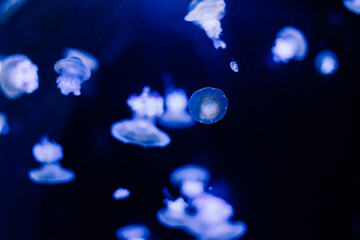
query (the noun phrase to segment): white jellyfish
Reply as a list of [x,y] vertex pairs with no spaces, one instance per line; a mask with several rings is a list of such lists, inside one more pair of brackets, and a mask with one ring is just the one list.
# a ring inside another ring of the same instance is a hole
[[77,49],[73,48],[65,48],[63,52],[64,59],[65,58],[76,57],[82,60],[83,63],[93,72],[94,72],[98,69],[99,65],[99,63],[95,56],[82,50]]
[[45,135],[40,141],[40,142],[35,144],[33,148],[33,154],[35,159],[39,162],[43,164],[40,169],[34,169],[29,171],[29,178],[36,183],[41,184],[48,184],[50,185],[67,183],[71,181],[76,177],[73,171],[61,167],[59,162],[63,157],[62,147],[54,141],[50,141]]
[[230,62],[230,67],[234,72],[238,72],[239,70],[237,63],[234,59],[233,61]]
[[206,124],[212,124],[222,119],[226,113],[228,105],[228,101],[223,91],[219,89],[210,87],[206,87],[199,90],[193,93],[188,103],[188,106],[190,113],[194,120]]
[[337,70],[339,66],[338,61],[338,59],[336,55],[333,51],[329,50],[324,50],[320,52],[319,52],[316,57],[315,60],[315,67],[321,74],[326,75],[330,75],[334,74]]
[[81,93],[80,88],[81,90],[81,84],[86,81],[91,77],[91,72],[89,68],[84,64],[80,58],[74,57],[70,57],[68,58],[62,59],[56,62],[54,66],[54,70],[61,75],[57,79],[58,88],[60,88],[62,94],[67,95],[72,92],[74,95],[79,96]]
[[163,114],[163,108],[164,102],[162,97],[157,92],[151,92],[149,87],[144,87],[143,91],[141,95],[132,95],[127,99],[127,103],[133,112],[133,118],[124,120],[114,123],[111,127],[111,133],[114,138],[124,143],[138,145],[144,147],[166,147],[171,141],[169,136],[155,126],[155,120]]
[[360,0],[343,0],[343,3],[346,8],[350,11],[356,14],[360,15]]
[[7,118],[5,114],[0,112],[0,135],[6,135],[8,133],[10,129],[7,123]]
[[122,240],[144,240],[149,239],[151,235],[150,231],[146,226],[137,224],[132,224],[134,225],[129,225],[122,227],[117,230],[116,235],[117,239]]
[[114,199],[118,200],[122,200],[128,198],[130,195],[130,191],[128,189],[122,188],[118,188],[118,189],[114,191],[113,196]]
[[220,20],[224,17],[225,11],[225,4],[224,0],[192,0],[189,7],[189,13],[185,16],[185,20],[193,23],[198,26],[205,31],[207,35],[213,42],[213,44],[216,49],[221,48],[225,49],[227,44],[223,41],[219,39],[222,31],[221,24]]
[[39,84],[38,73],[38,68],[27,56],[19,54],[14,54],[16,55],[11,55],[5,58],[1,61],[0,72],[0,83],[1,89],[4,95],[9,99],[14,99],[18,98],[24,94],[30,94],[34,92],[38,88]]
[[306,39],[303,33],[299,30],[293,27],[285,27],[278,32],[275,40],[274,45],[272,48],[273,60],[276,62],[282,62],[286,63],[291,59],[299,61],[303,60],[306,56],[308,51],[308,44]]

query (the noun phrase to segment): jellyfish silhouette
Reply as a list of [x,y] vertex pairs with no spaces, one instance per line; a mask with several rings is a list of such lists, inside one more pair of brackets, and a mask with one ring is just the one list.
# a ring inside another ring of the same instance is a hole
[[63,52],[64,59],[65,58],[76,57],[82,60],[83,63],[93,72],[94,72],[98,69],[99,65],[99,63],[95,56],[82,50],[73,48],[65,48]]
[[0,83],[1,89],[4,95],[9,99],[14,99],[18,98],[24,94],[30,94],[34,92],[38,88],[39,84],[38,73],[37,75],[38,68],[27,56],[20,54],[15,54],[7,57],[1,61],[0,74]]
[[62,146],[53,141],[50,142],[48,138],[44,136],[39,143],[35,144],[33,148],[33,153],[34,157],[38,162],[42,163],[42,167],[39,169],[34,169],[29,171],[29,178],[36,183],[41,184],[48,184],[50,185],[67,183],[71,181],[75,178],[75,174],[70,170],[61,167],[59,162],[63,157]]
[[228,105],[228,101],[224,93],[219,89],[214,88],[210,87],[206,87],[199,90],[193,93],[188,103],[188,106],[190,113],[194,120],[206,124],[212,124],[222,119],[226,113]]
[[308,44],[306,39],[303,33],[299,30],[293,27],[285,27],[277,33],[276,39],[272,48],[273,58],[274,62],[282,62],[286,63],[291,59],[299,61],[303,60],[306,57],[308,49]]
[[360,0],[343,0],[343,3],[346,8],[350,11],[356,14],[360,15]]
[[144,240],[149,239],[151,234],[149,229],[146,226],[137,224],[132,224],[134,225],[129,225],[122,227],[117,230],[116,235],[117,239],[122,240]]
[[221,24],[220,20],[224,17],[226,4],[225,4],[224,0],[193,0],[190,4],[188,14],[183,18],[187,21],[192,22],[199,27],[205,31],[207,35],[213,42],[213,44],[216,49],[221,48],[225,49],[227,44],[223,41],[219,39],[222,31]]
[[114,199],[119,200],[125,199],[129,197],[130,195],[130,191],[128,189],[122,188],[118,188],[118,189],[114,191],[113,196]]
[[233,61],[230,62],[230,67],[234,72],[238,72],[239,70],[237,63],[234,59]]
[[157,92],[150,92],[150,87],[144,87],[143,91],[141,95],[132,95],[127,99],[127,103],[133,112],[133,118],[124,120],[114,123],[111,127],[111,133],[114,138],[124,143],[138,145],[144,147],[166,147],[171,141],[169,136],[155,126],[155,120],[163,114],[163,106],[164,104],[163,99]]
[[315,60],[315,67],[321,74],[326,75],[330,75],[334,74],[337,70],[339,66],[338,61],[338,59],[336,55],[333,51],[329,50],[324,50],[320,52],[319,52],[316,57]]
[[84,64],[80,58],[74,57],[70,57],[68,58],[62,59],[56,62],[54,66],[54,70],[61,75],[57,79],[58,88],[60,88],[62,94],[67,95],[72,92],[74,95],[79,96],[81,93],[80,88],[81,90],[81,84],[89,79],[91,75],[90,69]]
[[0,112],[0,135],[6,135],[8,133],[10,129],[7,123],[7,118],[5,114]]

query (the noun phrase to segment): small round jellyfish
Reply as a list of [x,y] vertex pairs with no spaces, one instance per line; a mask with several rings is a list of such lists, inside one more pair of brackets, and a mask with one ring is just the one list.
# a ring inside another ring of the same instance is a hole
[[337,71],[338,67],[338,59],[336,55],[333,51],[328,50],[324,50],[320,52],[319,52],[315,59],[315,66],[316,68],[321,74],[326,75],[331,75],[335,73]]
[[277,33],[276,39],[272,48],[273,58],[274,62],[282,62],[286,63],[291,59],[299,61],[303,60],[306,57],[308,49],[308,44],[306,39],[303,33],[299,30],[293,27],[285,27]]
[[58,88],[60,88],[62,94],[67,95],[72,92],[74,95],[79,96],[81,93],[80,88],[81,90],[81,84],[89,79],[91,75],[90,69],[84,64],[80,58],[74,57],[70,57],[68,58],[62,59],[56,62],[54,66],[54,70],[61,75],[57,79]]
[[346,8],[350,11],[356,14],[360,15],[360,0],[343,0],[343,3]]
[[125,199],[129,197],[130,195],[130,191],[128,189],[122,188],[118,188],[118,189],[114,191],[113,196],[114,199],[119,200]]
[[239,70],[237,63],[234,59],[233,61],[230,62],[230,67],[234,72],[238,72]]
[[10,129],[7,123],[7,118],[5,114],[0,112],[0,135],[6,135],[8,133]]
[[37,72],[38,68],[27,56],[19,54],[14,54],[16,55],[11,55],[2,60],[1,66],[0,79],[0,83],[1,89],[4,95],[9,99],[14,99],[18,98],[24,94],[24,93],[29,94],[33,93],[37,89],[39,85],[39,81]]
[[40,169],[36,169],[30,170],[28,174],[30,179],[36,183],[43,184],[50,184],[48,185],[67,183],[71,181],[76,177],[73,171],[61,167],[59,162],[63,157],[62,146],[53,141],[50,142],[48,138],[45,135],[40,141],[40,143],[35,144],[33,148],[33,154],[35,159],[43,164]]
[[99,65],[99,63],[97,59],[92,55],[89,53],[85,52],[85,51],[73,48],[65,48],[63,54],[63,55],[65,58],[76,57],[82,60],[83,63],[93,72],[94,72],[98,69]]
[[212,124],[222,119],[226,112],[228,105],[228,101],[224,93],[219,89],[214,88],[210,87],[206,87],[199,90],[193,93],[188,103],[188,106],[190,113],[194,120],[206,124]]
[[145,226],[144,225],[132,224],[134,225],[129,225],[119,228],[116,233],[116,237],[120,240],[144,240],[149,239],[151,234],[149,229]]

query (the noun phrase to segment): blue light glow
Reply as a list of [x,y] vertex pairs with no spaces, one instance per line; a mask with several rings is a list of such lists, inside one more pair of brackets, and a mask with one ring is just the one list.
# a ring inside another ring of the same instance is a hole
[[190,113],[194,120],[206,124],[212,124],[222,119],[226,113],[228,105],[228,101],[224,93],[219,89],[214,88],[210,87],[206,87],[194,92],[189,101],[188,106]]
[[324,50],[320,52],[319,52],[315,59],[315,66],[316,68],[321,74],[326,75],[330,75],[334,74],[337,70],[339,66],[338,61],[338,59],[335,53],[329,50]]
[[82,61],[90,70],[94,72],[98,69],[99,65],[99,64],[98,60],[94,56],[89,53],[85,52],[85,51],[73,48],[66,48],[63,53],[64,57],[65,58],[76,57],[82,60]]
[[128,189],[122,188],[118,188],[118,189],[114,191],[113,196],[114,199],[119,200],[125,199],[129,197],[130,195],[130,191]]
[[143,225],[139,225],[135,224],[133,225],[128,225],[118,229],[116,233],[116,237],[120,240],[144,240],[149,239],[151,234],[149,229],[145,226]]
[[346,8],[350,11],[356,14],[360,15],[360,0],[343,0],[343,3]]
[[10,129],[7,123],[7,118],[5,114],[0,112],[0,135],[4,135],[8,134],[8,133]]
[[238,72],[239,71],[238,66],[236,61],[231,61],[230,63],[230,67],[234,72]]

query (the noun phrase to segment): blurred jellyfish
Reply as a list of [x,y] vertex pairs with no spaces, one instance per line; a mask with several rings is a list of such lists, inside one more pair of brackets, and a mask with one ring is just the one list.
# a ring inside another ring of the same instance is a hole
[[239,71],[237,63],[234,59],[233,61],[230,62],[230,67],[234,72],[238,72]]
[[70,170],[61,167],[59,162],[63,157],[62,147],[54,141],[50,141],[45,135],[40,141],[40,142],[35,144],[33,148],[33,155],[35,159],[39,162],[43,164],[40,169],[34,169],[29,171],[29,178],[36,183],[43,184],[50,184],[48,185],[67,183],[71,181],[75,178],[75,174]]
[[116,237],[120,240],[144,240],[149,239],[151,234],[149,229],[145,226],[143,225],[139,225],[135,224],[133,225],[129,225],[119,228],[116,233]]
[[54,70],[61,75],[57,79],[58,88],[60,88],[62,94],[67,95],[72,92],[74,95],[79,96],[81,93],[80,88],[81,90],[81,84],[89,79],[91,75],[90,69],[84,64],[80,58],[74,57],[70,57],[68,58],[62,59],[56,62],[54,66]]
[[324,50],[320,52],[319,52],[315,59],[315,66],[316,68],[321,74],[326,75],[331,75],[335,73],[337,71],[338,67],[338,59],[336,55],[333,51],[328,50]]
[[343,0],[344,6],[350,11],[356,14],[360,14],[360,0]]
[[206,87],[199,90],[193,93],[188,103],[188,107],[191,115],[196,121],[206,124],[212,124],[222,119],[226,112],[228,105],[228,101],[224,93],[219,89],[214,88],[210,87]]
[[0,135],[6,135],[8,133],[10,129],[7,123],[7,118],[5,114],[0,112]]
[[130,191],[128,189],[122,188],[118,188],[118,189],[114,191],[113,196],[114,199],[119,200],[125,199],[129,197],[130,195]]
[[16,55],[11,55],[3,59],[0,68],[0,83],[1,89],[4,95],[9,99],[15,99],[20,97],[25,93],[30,94],[34,92],[38,88],[39,84],[38,73],[37,75],[38,68],[27,56],[19,54],[14,54]]
[[133,118],[128,120],[124,120],[114,123],[111,127],[111,133],[114,138],[124,143],[138,145],[144,147],[166,147],[171,141],[169,136],[155,126],[155,120],[163,114],[163,106],[164,104],[163,99],[157,92],[150,92],[150,87],[144,87],[143,91],[141,95],[132,95],[127,99],[127,103],[133,112]]
[[98,69],[99,65],[99,63],[97,59],[92,55],[89,53],[85,52],[85,51],[73,48],[68,48],[64,49],[63,55],[65,58],[76,57],[82,60],[83,63],[93,72],[94,72]]
[[224,0],[192,0],[189,7],[189,13],[185,16],[185,20],[193,23],[198,26],[205,31],[207,35],[213,42],[213,44],[216,49],[221,48],[226,49],[226,43],[219,39],[222,31],[220,20],[224,17],[225,11],[225,4]]
[[292,59],[299,61],[303,60],[306,57],[308,49],[308,44],[306,39],[303,33],[299,30],[293,27],[285,27],[280,30],[277,34],[274,45],[272,48],[273,60],[276,62],[282,62],[286,63]]

